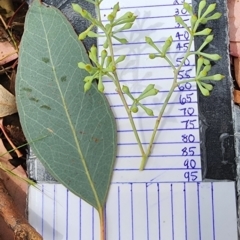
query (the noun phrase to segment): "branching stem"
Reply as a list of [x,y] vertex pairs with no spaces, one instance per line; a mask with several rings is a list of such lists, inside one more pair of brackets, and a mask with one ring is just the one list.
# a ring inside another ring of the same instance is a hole
[[[157,118],[148,147],[144,159],[143,157],[140,166],[140,170],[144,170],[145,167],[149,156],[150,156],[152,150],[153,144],[155,140],[157,132],[158,131],[161,120],[169,101],[176,87],[181,84],[187,82],[189,82],[189,80],[180,81],[180,82],[177,81],[179,72],[183,66],[185,61],[190,54],[190,50],[193,42],[193,36],[190,37],[189,45],[187,51],[178,68],[176,69],[177,68],[173,65],[171,60],[166,56],[164,58],[169,64],[172,68],[174,73],[174,77],[172,85],[165,99],[162,107]],[[195,81],[195,79],[191,79],[190,81]]]
[[[132,114],[129,107],[127,103],[124,95],[121,89],[121,87],[119,83],[118,75],[116,69],[113,73],[113,77],[114,77],[113,81],[116,87],[116,89],[120,97],[126,111],[132,128],[134,134],[137,142],[143,159],[145,159],[145,152],[142,144],[137,130],[136,127],[135,123],[133,119]],[[112,60],[115,66],[116,66],[116,64],[114,58],[114,52],[113,50],[111,37],[107,36],[108,41],[109,45],[110,56],[112,57]]]

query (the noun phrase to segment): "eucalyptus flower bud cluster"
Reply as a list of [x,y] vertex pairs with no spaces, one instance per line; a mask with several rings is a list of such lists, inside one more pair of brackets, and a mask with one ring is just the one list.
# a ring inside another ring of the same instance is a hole
[[131,93],[128,87],[124,85],[122,87],[122,91],[133,100],[133,102],[130,108],[131,112],[135,113],[138,112],[139,108],[137,107],[141,107],[149,116],[154,116],[153,111],[149,108],[148,108],[141,103],[139,102],[142,100],[148,97],[156,95],[159,91],[156,89],[154,84],[149,84],[145,89],[138,97],[139,98],[134,98]]
[[120,62],[124,61],[125,57],[124,55],[118,57],[113,63],[111,55],[109,57],[107,50],[103,49],[101,52],[101,56],[99,61],[97,54],[97,48],[94,46],[92,46],[89,52],[89,57],[92,62],[95,65],[87,64],[80,62],[78,63],[78,67],[87,71],[90,75],[85,77],[84,80],[85,84],[84,86],[84,90],[85,92],[89,90],[92,84],[93,80],[97,79],[98,81],[98,89],[100,92],[104,92],[104,86],[102,81],[102,77],[105,75],[108,76],[116,70],[116,64],[120,63]]
[[[221,59],[220,55],[213,53],[206,53],[202,50],[212,41],[214,37],[211,33],[212,29],[208,28],[198,31],[197,30],[200,24],[206,24],[209,20],[213,20],[217,19],[221,17],[221,13],[212,13],[216,8],[216,4],[211,4],[206,7],[206,0],[201,0],[198,6],[198,14],[194,14],[192,6],[188,3],[184,2],[182,7],[190,14],[190,26],[183,20],[181,16],[175,16],[175,21],[188,31],[190,35],[190,42],[192,43],[194,37],[202,36],[206,36],[205,39],[197,51],[193,52],[190,51],[189,47],[186,52],[185,59],[189,56],[193,54],[197,55],[199,58],[197,64],[197,71],[195,79],[199,88],[204,96],[209,96],[210,92],[214,87],[210,84],[203,81],[218,81],[224,78],[224,76],[220,74],[210,75],[208,77],[208,73],[211,69],[211,61],[217,61]],[[185,63],[180,63],[180,68],[176,68],[170,59],[165,55],[171,46],[173,41],[172,37],[169,37],[165,42],[162,48],[163,49],[159,49],[150,37],[145,37],[145,42],[157,51],[157,53],[150,53],[148,58],[153,59],[159,57],[164,58],[172,67],[174,72],[177,73],[184,64]]]
[[156,58],[157,57],[163,58],[165,57],[167,52],[171,46],[173,42],[173,39],[171,35],[169,38],[167,38],[161,50],[159,49],[150,37],[145,37],[145,39],[146,43],[150,45],[152,47],[159,53],[156,54],[152,54],[154,53],[149,54],[149,58],[152,59]]
[[[109,42],[107,38],[107,36],[113,37],[115,39],[122,44],[126,44],[127,43],[127,39],[117,37],[116,34],[125,30],[132,28],[132,27],[137,16],[136,16],[131,12],[127,12],[122,16],[118,18],[117,14],[120,10],[119,3],[118,3],[113,6],[112,13],[108,14],[107,18],[109,22],[104,25],[103,24],[102,22],[95,18],[93,18],[91,14],[87,11],[77,4],[72,4],[73,10],[80,14],[82,17],[90,21],[91,23],[90,27],[89,27],[83,32],[79,35],[79,39],[82,40],[86,38],[87,36],[90,37],[106,37],[106,39],[103,45],[103,46],[106,50],[109,46]],[[92,28],[95,26],[102,30],[105,34],[99,34],[92,31]],[[95,2],[96,8],[100,6],[96,3]]]
[[223,75],[219,74],[209,75],[208,77],[208,74],[212,67],[211,68],[211,64],[209,60],[204,58],[203,56],[200,56],[197,61],[196,80],[198,86],[201,92],[204,96],[209,96],[210,94],[210,90],[211,92],[213,88],[212,84],[204,82],[207,81],[219,81],[223,79],[224,77]]
[[175,21],[178,23],[188,31],[191,35],[195,36],[204,35],[208,35],[211,33],[211,29],[207,28],[197,32],[197,30],[200,24],[205,24],[210,20],[215,20],[220,18],[221,17],[221,13],[217,12],[209,16],[216,8],[216,3],[212,4],[209,5],[205,11],[204,10],[206,6],[206,0],[201,0],[198,6],[198,15],[194,14],[192,7],[189,3],[184,2],[183,4],[183,8],[189,13],[190,17],[190,21],[191,27],[188,27],[188,26],[184,21],[181,16],[175,16]]

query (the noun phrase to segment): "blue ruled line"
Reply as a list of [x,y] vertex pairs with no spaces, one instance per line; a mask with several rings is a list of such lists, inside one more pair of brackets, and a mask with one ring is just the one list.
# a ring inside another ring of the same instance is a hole
[[[188,145],[193,144],[197,144],[201,143],[198,141],[196,141],[192,143],[188,142],[187,143],[181,142],[154,142],[153,145],[171,145],[182,144],[186,145],[184,144]],[[130,146],[131,144],[131,146],[134,145],[138,145],[138,143],[134,143],[131,142],[127,143],[120,143],[116,144],[119,146],[124,145]],[[147,145],[150,143],[146,142],[144,143],[141,144],[143,145]]]
[[41,215],[42,213],[41,220],[41,225],[42,223],[41,230],[41,234],[43,237],[44,233],[44,185],[42,185],[42,208]]
[[[151,53],[153,52],[149,52],[147,53],[131,53],[123,54],[127,57],[136,56],[147,56]],[[142,44],[144,45],[147,43],[145,42],[129,42],[125,45],[135,45],[139,44],[138,45]],[[186,40],[173,40],[173,44],[175,42],[177,43],[182,42],[186,42]],[[175,54],[179,53],[179,51],[175,52],[173,51],[169,51],[168,54],[169,56],[170,54],[177,55]],[[155,44],[161,44],[165,42],[166,41],[154,41]],[[195,66],[197,65],[193,64],[192,65],[184,66],[182,66],[182,68],[186,68],[190,66],[196,67]],[[122,54],[116,54],[113,56],[117,57],[122,56]],[[117,45],[122,46],[122,44],[121,44],[116,43],[112,45],[119,46]],[[99,46],[103,46],[103,44],[99,44]],[[102,55],[97,56],[100,58],[101,56]],[[178,67],[178,65],[174,65],[177,67]],[[168,78],[171,79],[172,81],[172,78]]]
[[[155,19],[170,18],[174,18],[174,15],[168,15],[164,16],[155,16],[141,17],[137,17],[135,21],[140,20]],[[188,15],[179,15],[181,14],[177,15],[183,17],[190,16]],[[106,19],[103,19],[102,22],[110,22]],[[183,21],[188,21],[189,19],[186,20],[186,19]],[[185,42],[187,41],[185,40],[184,40]],[[153,42],[156,43],[156,41]],[[182,28],[177,28],[180,29]],[[162,42],[164,42],[163,40]]]
[[[163,157],[184,157],[181,155],[150,155],[150,157],[155,158],[153,157],[157,158],[156,157],[158,158]],[[120,156],[116,156],[116,158],[139,158],[143,156],[140,155],[135,155],[131,156],[127,155],[123,156],[124,155]],[[195,152],[194,157],[199,156],[200,156],[200,154],[196,154]]]
[[[185,115],[186,116],[182,115],[163,115],[162,118],[177,118],[175,117],[180,118],[189,118],[198,117],[198,115],[193,115],[189,116]],[[135,119],[157,119],[157,116],[152,117],[146,116],[136,116],[132,118]],[[127,120],[130,118],[126,117],[115,117],[116,120]]]
[[171,199],[171,211],[172,225],[172,240],[176,239],[175,238],[174,231],[174,213],[173,198],[173,186],[171,183],[170,187]]
[[108,228],[107,223],[107,212],[106,214],[107,206],[107,201],[104,206],[104,220],[105,218],[104,225],[105,229],[104,234],[106,240],[106,235],[108,231],[107,226]]
[[161,224],[160,219],[161,221],[160,212],[161,211],[160,208],[161,210],[160,205],[160,185],[161,184],[157,183],[157,187],[158,197],[157,195],[158,202],[157,200],[158,204],[157,203],[158,207],[158,230],[159,240],[161,240]]
[[[147,103],[143,105],[150,106],[156,106],[163,105],[163,104],[162,102],[159,102],[155,103]],[[110,107],[112,108],[121,107],[125,107],[121,104],[116,104],[112,105],[111,103]],[[167,104],[172,105],[176,105],[183,106],[181,103],[177,102],[170,102]],[[191,104],[195,104],[198,102],[196,101],[191,101],[190,105]],[[186,115],[185,117],[190,117]]]
[[200,183],[197,183],[197,192],[198,206],[198,215],[199,229],[199,240],[201,240],[201,219],[200,204],[200,196],[199,187]]
[[216,240],[215,235],[215,223],[214,208],[214,193],[213,182],[211,182],[211,191],[212,205],[212,220],[213,234],[213,240]]
[[118,240],[121,240],[121,213],[120,198],[120,188],[118,185]]
[[56,185],[54,184],[53,190],[54,190],[53,205],[53,240],[55,240],[56,230]]
[[[128,70],[139,69],[150,69],[155,68],[159,69],[164,68],[169,68],[171,69],[172,67],[168,65],[165,66],[161,65],[162,66],[157,65],[155,66],[142,66],[126,67],[119,67],[116,69],[121,70],[125,70],[130,69]],[[189,65],[188,67],[193,69],[191,70],[195,70],[192,68],[196,66],[194,65]]]
[[69,215],[68,217],[69,213],[68,205],[69,197],[69,191],[70,190],[66,189],[66,240],[68,240],[68,225]]
[[[196,88],[193,89],[181,91],[176,89],[174,92],[175,93],[181,93],[192,92],[196,92]],[[103,94],[108,95],[120,95],[116,92],[106,92]],[[159,92],[163,93],[167,93],[170,91],[168,90],[162,90]],[[131,92],[132,95],[137,94],[141,94],[141,92]],[[184,77],[183,80],[185,79],[186,80]]]
[[184,190],[183,188],[184,194],[184,217],[185,231],[185,240],[188,240],[187,227],[187,210],[186,195],[186,183],[184,183]]
[[79,197],[79,240],[82,240],[82,233],[81,235],[82,229],[82,220],[81,215],[82,217],[82,210],[81,201],[82,201]]
[[[131,9],[146,8],[154,8],[161,7],[165,7],[172,6],[170,7],[176,6],[172,4],[161,4],[159,5],[153,5],[137,6],[121,7],[121,9]],[[112,10],[112,8],[101,8],[101,10]],[[183,4],[178,4],[180,5],[176,5],[177,6],[181,6]],[[186,15],[184,16],[189,16],[187,15]]]
[[92,240],[94,240],[94,209],[92,206]]
[[[158,28],[153,28],[139,29],[135,29],[120,31],[125,33],[134,32],[145,32],[154,31],[158,31],[173,30],[178,30],[174,27],[167,27],[165,28],[162,27]],[[101,31],[99,31],[98,34],[103,34],[103,32]]]
[[[161,171],[172,170],[177,170],[192,171],[201,170],[201,168],[188,169],[184,168],[145,168],[144,171],[148,171],[147,170],[151,171],[155,171],[156,169],[156,171],[163,170]],[[139,171],[139,168],[115,168],[114,171]]]
[[[161,131],[169,131],[184,130],[186,131],[191,130],[197,130],[200,128],[195,127],[197,128],[187,128],[189,129],[181,128],[161,128],[157,130],[158,132]],[[148,132],[153,131],[152,129],[137,129],[138,132]],[[128,130],[119,130],[116,132],[132,132],[134,131],[130,129]]]
[[146,201],[146,219],[147,233],[147,240],[149,240],[149,219],[148,204],[148,185],[146,182],[145,187]]
[[[131,79],[120,79],[119,82],[129,82],[144,81],[170,81],[174,80],[170,77],[169,78],[167,77],[162,77],[164,78],[159,77],[157,78],[139,78],[135,79],[137,78]],[[112,80],[104,79],[104,83],[112,82]],[[196,89],[194,90],[191,89],[192,91],[196,91]],[[194,82],[193,83],[195,86]],[[162,90],[161,91],[162,93]]]
[[130,183],[130,187],[131,201],[131,214],[132,228],[132,240],[134,240],[134,222],[133,207],[133,194],[132,183]]

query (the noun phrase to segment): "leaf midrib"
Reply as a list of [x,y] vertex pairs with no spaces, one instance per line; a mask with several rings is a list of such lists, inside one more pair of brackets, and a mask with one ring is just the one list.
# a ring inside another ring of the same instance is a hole
[[[40,15],[42,24],[46,38],[47,46],[48,51],[51,65],[53,70],[54,78],[55,81],[57,85],[61,98],[64,109],[74,138],[75,143],[77,147],[77,151],[79,155],[83,165],[85,172],[86,175],[90,185],[97,204],[97,205],[99,212],[102,208],[96,189],[90,175],[88,168],[86,164],[86,161],[82,152],[81,149],[79,142],[76,135],[76,132],[72,123],[70,116],[68,112],[67,106],[60,87],[58,79],[56,74],[55,67],[53,63],[49,42],[47,37],[47,33],[45,27],[43,23],[42,13],[41,9],[40,9],[41,13]],[[42,7],[43,7],[41,3],[39,4],[41,4],[40,8]]]

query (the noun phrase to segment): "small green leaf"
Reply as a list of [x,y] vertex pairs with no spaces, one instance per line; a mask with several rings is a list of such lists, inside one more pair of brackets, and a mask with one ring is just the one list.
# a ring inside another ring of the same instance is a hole
[[[34,0],[27,14],[25,24],[25,31],[22,37],[16,83],[16,99],[22,127],[28,142],[32,142],[41,135],[51,134],[50,136],[32,143],[31,146],[35,154],[53,176],[70,190],[101,212],[106,199],[114,165],[116,149],[116,129],[114,117],[105,96],[98,91],[96,85],[90,81],[86,83],[82,80],[89,74],[83,69],[78,68],[77,63],[82,62],[90,64],[86,51],[69,22],[60,11],[53,7],[48,8],[41,4],[38,0]],[[91,89],[84,93],[84,84],[92,84]],[[31,101],[30,97],[39,98],[39,102]],[[49,63],[43,62],[41,58],[49,58]],[[33,90],[30,92],[24,91],[25,87]],[[80,67],[85,66],[80,63]]]

